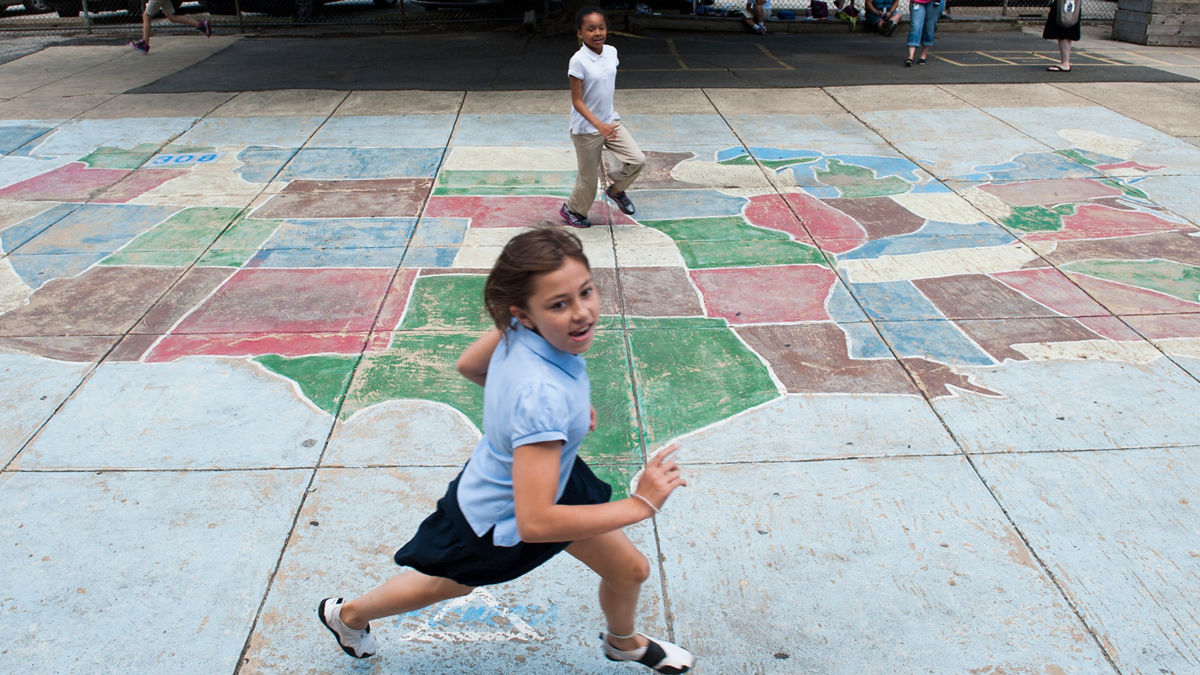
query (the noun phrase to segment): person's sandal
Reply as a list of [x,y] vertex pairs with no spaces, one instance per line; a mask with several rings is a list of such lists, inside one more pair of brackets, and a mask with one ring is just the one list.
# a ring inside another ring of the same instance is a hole
[[907,58],[906,60],[905,58],[904,66],[907,67],[911,67],[913,64],[913,59],[911,58]]
[[634,634],[643,636],[649,643],[644,647],[628,651],[617,649],[608,641],[606,633],[600,633],[604,654],[609,661],[636,661],[660,673],[675,675],[688,672],[694,666],[694,657],[690,652],[672,643],[650,638],[641,633]]
[[927,59],[923,57],[917,60],[917,64],[920,65],[926,65],[927,61]]

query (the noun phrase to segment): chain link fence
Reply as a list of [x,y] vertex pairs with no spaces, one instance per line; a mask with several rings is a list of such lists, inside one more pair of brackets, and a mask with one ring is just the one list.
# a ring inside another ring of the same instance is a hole
[[[492,24],[518,23],[532,10],[539,21],[562,14],[562,0],[171,0],[175,13],[208,15],[217,32],[254,32],[263,29],[315,24],[335,26],[342,25],[376,26],[383,30],[462,24],[469,22]],[[140,23],[144,0],[0,0],[0,35],[33,31],[52,31],[58,33],[131,33],[131,24]],[[1047,0],[949,0],[949,8],[954,19],[1012,18],[1038,20],[1045,16]],[[700,0],[620,0],[600,3],[613,10],[658,12],[663,14],[693,13]],[[1115,0],[1082,0],[1082,17],[1091,22],[1112,22],[1117,4]],[[773,10],[792,10],[799,16],[809,15],[809,0],[773,0]],[[715,0],[715,4],[705,7],[710,13],[736,15],[743,0]],[[186,30],[159,17],[155,27],[156,32]],[[852,0],[861,11],[864,0]],[[910,0],[899,0],[904,7]]]

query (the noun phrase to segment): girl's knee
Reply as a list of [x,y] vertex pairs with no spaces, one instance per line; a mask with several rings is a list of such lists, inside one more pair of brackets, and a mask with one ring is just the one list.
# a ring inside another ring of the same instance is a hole
[[613,571],[609,576],[605,577],[605,581],[612,584],[622,586],[639,586],[648,579],[651,571],[648,559],[640,553],[635,553],[614,567]]

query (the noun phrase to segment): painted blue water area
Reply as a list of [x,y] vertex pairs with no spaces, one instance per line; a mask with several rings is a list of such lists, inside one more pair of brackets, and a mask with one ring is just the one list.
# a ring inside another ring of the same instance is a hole
[[147,145],[161,146],[185,131],[195,123],[196,117],[165,117],[159,118],[116,119],[86,119],[70,121],[55,128],[51,133],[41,136],[32,143],[29,154],[35,156],[68,156],[74,158],[84,157],[100,147],[129,149]]
[[[816,175],[817,171],[829,172],[831,161],[836,161],[844,165],[859,167],[870,170],[876,180],[894,176],[912,185],[931,182],[931,176],[908,158],[857,154],[830,154],[817,161],[801,164],[790,168],[797,185],[808,186],[815,186],[824,184]],[[943,187],[940,191],[948,191]]]
[[452,246],[443,247],[429,246],[409,246],[405,252],[401,265],[402,267],[413,268],[427,267],[434,268],[451,268],[460,249]]
[[1022,153],[1010,161],[991,165],[976,165],[974,173],[957,177],[963,180],[996,181],[1027,180],[1053,178],[1096,178],[1100,175],[1094,170],[1060,154],[1053,152]]
[[781,148],[751,145],[748,149],[741,147],[734,147],[722,150],[718,154],[717,161],[724,161],[737,158],[748,153],[762,161],[793,160],[798,163],[813,161],[823,158],[825,154],[819,150],[810,148],[798,149],[785,149]]
[[299,147],[281,148],[258,146],[249,146],[238,153],[237,159],[243,163],[235,170],[239,177],[246,182],[263,184],[271,181],[279,171],[298,151]]
[[444,147],[420,148],[306,148],[299,150],[280,174],[280,179],[291,180],[299,179],[320,180],[383,179],[398,178],[433,178],[439,165],[444,151]]
[[[8,154],[21,149],[35,139],[52,130],[55,126],[34,122],[6,122],[0,122],[0,154]],[[27,149],[21,154],[27,154]]]
[[352,248],[359,249],[392,247],[407,242],[416,222],[416,218],[341,218],[319,219],[290,219],[283,221],[263,245],[264,249],[319,249]]
[[261,249],[244,265],[248,268],[376,268],[393,269],[399,266],[404,256],[405,247],[388,247],[386,248],[340,248],[318,249]]
[[573,148],[569,130],[569,115],[565,114],[485,114],[461,115],[455,127],[452,144],[456,146],[520,146]]
[[285,148],[302,146],[325,120],[323,116],[269,116],[263,117],[222,118],[206,117],[168,146],[168,151],[198,147],[204,148],[266,146]]
[[716,190],[706,189],[698,190],[678,189],[676,190],[634,190],[637,207],[636,219],[641,220],[655,220],[693,218],[740,215],[744,206],[750,203],[748,199],[724,194]]
[[0,251],[11,253],[25,243],[63,218],[82,207],[82,204],[68,203],[62,203],[51,207],[45,211],[22,221],[0,231]]
[[908,280],[900,281],[861,283],[846,282],[849,289],[871,319],[883,321],[901,321],[939,319],[947,317]]
[[462,244],[469,226],[470,218],[432,217],[423,217],[419,222],[410,242],[411,247],[455,247]]
[[622,122],[642,148],[671,149],[696,145],[723,146],[735,144],[739,141],[723,118],[716,114],[622,114]]
[[454,125],[455,116],[450,114],[415,114],[411,115],[369,116],[336,116],[331,118],[314,134],[304,147],[350,147],[361,148],[384,147],[439,147],[447,144]]
[[900,358],[915,357],[954,366],[982,366],[993,365],[995,361],[970,340],[951,322],[943,320],[922,321],[881,321],[876,324],[880,332]]
[[922,228],[915,232],[870,241],[848,252],[837,254],[837,259],[870,259],[885,255],[905,255],[932,251],[1009,245],[1017,241],[1014,237],[993,224],[981,221],[974,223],[955,223],[940,221],[928,221]]

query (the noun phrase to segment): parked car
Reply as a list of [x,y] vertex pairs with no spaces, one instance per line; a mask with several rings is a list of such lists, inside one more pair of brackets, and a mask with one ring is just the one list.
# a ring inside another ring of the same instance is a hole
[[52,11],[50,7],[42,0],[0,0],[0,13],[4,12],[8,7],[17,6],[23,6],[27,13],[32,14],[43,13]]
[[[143,0],[87,0],[87,9],[89,13],[125,10],[131,18],[139,19],[144,8]],[[78,16],[83,8],[83,0],[41,0],[61,17],[71,17]],[[183,0],[172,0],[174,12],[179,13],[179,6]]]

